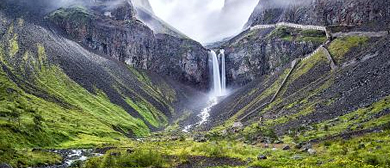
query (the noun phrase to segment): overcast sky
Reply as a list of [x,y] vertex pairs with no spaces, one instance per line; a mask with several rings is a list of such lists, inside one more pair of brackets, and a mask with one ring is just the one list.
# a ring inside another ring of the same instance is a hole
[[225,0],[149,0],[156,15],[183,33],[192,38],[204,44],[217,41],[236,34],[240,32],[259,0],[228,0],[230,3],[224,7]]

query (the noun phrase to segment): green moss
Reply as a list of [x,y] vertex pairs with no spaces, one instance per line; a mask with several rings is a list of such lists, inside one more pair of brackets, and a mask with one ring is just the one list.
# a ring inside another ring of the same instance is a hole
[[76,24],[84,24],[92,19],[92,15],[93,16],[85,7],[81,6],[74,6],[70,8],[61,8],[51,13],[48,18],[53,21],[58,22],[65,21],[69,21]]
[[240,116],[246,113],[249,113],[248,109],[249,109],[259,102],[270,96],[272,96],[272,94],[276,93],[277,90],[280,86],[282,82],[289,72],[290,70],[290,68],[288,68],[283,71],[283,72],[279,77],[271,86],[264,90],[264,91],[251,101],[244,107],[237,112],[234,116],[230,118],[228,122],[232,124],[234,120],[235,120]]
[[24,149],[22,150],[18,150],[18,151],[13,149],[9,146],[4,146],[6,145],[2,144],[0,146],[0,162],[3,163],[7,163],[14,167],[26,167],[28,166],[37,167],[49,164],[49,165],[60,164],[62,160],[61,161],[62,158],[58,155],[51,153],[39,151],[34,151]]
[[305,60],[300,61],[299,65],[296,68],[292,73],[290,77],[289,82],[290,83],[294,81],[300,77],[306,74],[313,68],[319,64],[323,63],[327,61],[327,59],[324,52],[321,50],[319,51],[311,56],[311,57]]
[[0,44],[0,62],[5,63],[5,55],[4,48],[3,44]]
[[331,55],[332,55],[336,62],[341,62],[344,57],[344,55],[348,53],[352,48],[361,46],[365,44],[369,39],[368,37],[364,36],[347,36],[349,37],[345,37],[339,38],[333,41],[328,48],[329,51]]
[[339,134],[345,131],[350,131],[355,130],[366,129],[386,124],[390,119],[390,115],[386,115],[382,117],[378,118],[373,118],[371,117],[386,109],[390,109],[390,97],[388,96],[366,108],[362,108],[352,112],[340,117],[336,120],[332,119],[333,120],[328,120],[318,124],[314,127],[323,128],[327,127],[327,129],[321,129],[313,131],[306,132],[306,136],[301,138],[305,140],[309,139],[320,138]]
[[[104,144],[116,144],[122,141],[126,141],[124,136],[145,136],[149,135],[149,129],[142,120],[134,118],[126,111],[120,107],[110,102],[109,98],[103,93],[98,90],[96,95],[89,92],[67,77],[65,73],[57,66],[51,66],[44,64],[45,68],[35,70],[37,74],[32,81],[25,81],[17,85],[11,80],[10,74],[17,81],[22,81],[20,76],[12,71],[7,73],[0,69],[0,138],[1,144],[12,144],[12,148],[26,148],[41,147],[50,148],[91,147]],[[43,91],[45,99],[25,92],[33,93],[37,90],[30,90],[24,87],[26,84],[33,85],[39,90]],[[38,56],[43,63],[46,59],[46,54],[42,45],[38,45],[37,50]],[[33,52],[25,51],[30,54]]]
[[15,55],[18,53],[19,49],[18,40],[18,35],[16,34],[14,34],[12,38],[9,41],[9,51],[10,57],[16,56]]
[[163,126],[166,126],[168,123],[166,116],[160,111],[158,110],[145,100],[138,101],[134,101],[128,98],[127,97],[126,102],[134,109],[149,123],[153,126],[157,128],[159,128]]
[[46,62],[47,57],[44,46],[43,45],[38,43],[37,46],[38,60],[40,64],[40,65],[44,65],[45,60]]

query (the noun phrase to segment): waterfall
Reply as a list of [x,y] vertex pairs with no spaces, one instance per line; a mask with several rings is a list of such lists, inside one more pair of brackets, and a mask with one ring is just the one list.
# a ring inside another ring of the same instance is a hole
[[219,56],[221,57],[222,63],[221,61],[222,71],[222,76],[221,74],[222,80],[221,78],[222,82],[222,87],[221,85],[222,90],[222,94],[226,94],[226,70],[225,65],[226,67],[225,62],[225,56],[224,52],[226,52],[222,49],[221,48]]
[[213,91],[212,95],[216,97],[221,96],[222,94],[222,90],[220,74],[219,64],[217,56],[215,52],[211,50],[209,54],[212,60],[212,67],[213,85]]
[[[211,72],[213,77],[213,87],[212,96],[215,97],[224,96],[226,93],[226,75],[225,56],[223,48],[222,50],[221,48],[220,52],[217,57],[216,53],[214,51],[210,51],[209,53],[210,59],[211,57],[212,68]],[[221,70],[220,68],[219,59],[217,58],[221,58]]]

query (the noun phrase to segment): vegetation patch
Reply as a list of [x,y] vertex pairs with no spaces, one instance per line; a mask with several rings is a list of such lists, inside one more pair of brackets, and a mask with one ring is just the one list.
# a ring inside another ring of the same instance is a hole
[[337,63],[343,61],[345,54],[347,54],[352,48],[361,46],[365,44],[369,39],[368,37],[364,36],[347,36],[349,37],[344,37],[335,39],[330,45],[328,48],[328,49],[330,53]]

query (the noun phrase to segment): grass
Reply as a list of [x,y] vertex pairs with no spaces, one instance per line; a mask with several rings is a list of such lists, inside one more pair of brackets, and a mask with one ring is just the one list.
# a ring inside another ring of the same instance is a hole
[[[84,164],[85,167],[173,167],[183,163],[188,163],[192,156],[198,156],[226,158],[233,158],[247,162],[247,166],[236,166],[239,167],[255,166],[266,167],[357,167],[386,167],[390,166],[390,160],[388,157],[388,152],[390,145],[389,129],[381,133],[373,133],[358,137],[354,137],[347,140],[341,139],[329,140],[314,144],[312,148],[316,150],[316,154],[310,154],[299,149],[294,148],[294,144],[288,143],[292,147],[289,151],[280,149],[285,145],[270,144],[271,148],[264,148],[261,144],[257,145],[248,145],[238,141],[218,140],[220,141],[211,141],[203,143],[194,142],[189,140],[185,141],[171,141],[153,142],[149,141],[136,143],[129,147],[133,149],[134,153],[127,153],[125,149],[115,149],[100,157],[91,159]],[[268,159],[262,160],[256,159],[260,155],[265,155]],[[222,167],[231,167],[227,165]]]
[[327,39],[326,35],[323,31],[315,30],[303,30],[285,27],[278,27],[268,35],[267,39],[283,39],[281,40],[292,42],[292,41],[305,42],[311,42],[316,44],[320,44],[326,41]]
[[344,37],[336,39],[332,42],[328,48],[329,51],[331,55],[332,55],[336,62],[340,62],[343,61],[345,55],[353,49],[353,48],[361,46],[365,44],[369,39],[368,37],[362,36],[347,36],[349,37]]

